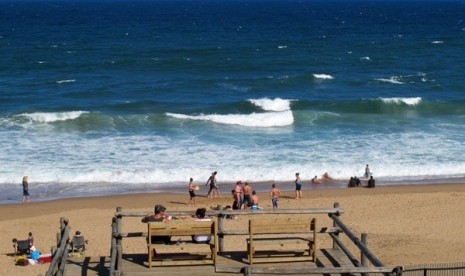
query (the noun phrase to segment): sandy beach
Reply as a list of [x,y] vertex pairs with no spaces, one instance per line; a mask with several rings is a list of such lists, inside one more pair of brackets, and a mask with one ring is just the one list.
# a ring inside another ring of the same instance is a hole
[[[279,202],[279,207],[284,209],[297,208],[313,208],[332,207],[334,202],[339,202],[344,210],[342,220],[358,235],[364,232],[369,234],[369,247],[379,259],[387,265],[400,265],[465,261],[465,236],[462,231],[465,227],[465,184],[436,184],[432,185],[390,186],[373,189],[354,188],[310,190],[304,190],[303,199],[298,201],[293,198],[294,192],[283,192]],[[28,232],[32,232],[35,239],[35,246],[45,254],[55,243],[60,217],[69,218],[73,233],[78,229],[89,241],[87,256],[108,256],[110,248],[110,223],[116,207],[120,206],[127,211],[142,211],[150,213],[155,204],[164,204],[170,210],[194,210],[198,207],[210,207],[218,204],[227,205],[232,203],[229,195],[213,199],[204,198],[205,188],[198,192],[197,206],[188,206],[188,194],[138,194],[84,198],[65,199],[45,202],[32,202],[28,204],[0,205],[1,215],[0,220],[1,238],[0,275],[31,275],[44,274],[49,265],[40,265],[20,267],[13,264],[11,239],[26,239]],[[124,243],[124,252],[146,252],[145,239],[136,238]],[[139,218],[128,218],[123,221],[124,231],[146,231],[146,226],[141,223]],[[268,193],[260,193],[260,205],[266,208],[272,208]],[[329,223],[329,220],[322,218],[320,225]]]

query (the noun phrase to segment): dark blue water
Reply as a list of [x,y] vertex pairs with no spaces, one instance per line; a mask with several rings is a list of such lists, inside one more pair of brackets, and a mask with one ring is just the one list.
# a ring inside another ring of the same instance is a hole
[[387,182],[465,177],[465,54],[465,3],[461,1],[259,1],[0,1],[0,179],[1,201],[17,197],[22,176],[29,175],[31,191],[42,198],[127,192],[183,185],[189,177],[204,182],[212,170],[218,170],[219,181],[236,181],[290,180],[298,170],[304,179],[327,172],[341,180],[363,173],[364,165],[369,162],[375,177]]

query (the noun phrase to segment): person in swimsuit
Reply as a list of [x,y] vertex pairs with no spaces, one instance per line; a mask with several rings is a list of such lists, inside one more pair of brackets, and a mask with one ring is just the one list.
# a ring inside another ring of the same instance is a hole
[[23,203],[25,202],[29,203],[29,199],[28,182],[28,176],[24,176],[22,181],[23,191],[23,197],[22,201]]
[[272,185],[272,189],[270,193],[271,200],[272,202],[273,209],[277,209],[278,207],[278,199],[280,194],[280,190],[275,186],[277,185],[273,183]]
[[195,190],[195,186],[193,182],[193,178],[190,178],[190,181],[188,185],[189,195],[190,193],[190,198],[189,205],[191,205],[195,206],[196,202],[195,204],[195,196],[196,198]]
[[251,186],[247,183],[249,182],[245,182],[243,189],[243,201],[244,209],[245,209],[252,206],[251,201]]
[[210,196],[214,197],[216,191],[217,196],[220,197],[216,179],[217,172],[215,170],[210,177],[208,179],[205,186],[210,185],[210,188],[207,194],[207,198],[211,197]]
[[259,198],[258,195],[257,195],[255,190],[253,190],[252,193],[251,199],[250,208],[254,210],[258,209]]
[[317,179],[317,175],[315,175],[313,179],[312,177],[311,183],[314,184],[321,184],[321,182]]
[[328,172],[326,172],[322,175],[323,181],[328,181],[332,179],[329,175]]
[[365,173],[364,175],[366,179],[370,178],[368,177],[371,176],[371,172],[368,164],[367,163],[365,169]]
[[300,178],[299,173],[297,173],[295,174],[296,178],[295,181],[295,185],[296,199],[301,199],[302,197],[302,190],[301,192],[302,186]]
[[243,191],[242,186],[242,182],[237,180],[235,188],[235,192],[236,200],[238,205],[238,209],[241,209],[243,202],[243,197],[242,195]]

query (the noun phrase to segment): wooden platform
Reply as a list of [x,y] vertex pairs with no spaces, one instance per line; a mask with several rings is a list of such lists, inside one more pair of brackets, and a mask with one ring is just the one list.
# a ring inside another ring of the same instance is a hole
[[[218,254],[218,262],[216,268],[212,265],[203,265],[169,266],[169,256],[166,256],[166,262],[167,266],[148,268],[147,258],[147,254],[128,254],[123,256],[123,275],[132,275],[136,276],[141,275],[177,275],[181,276],[206,275],[234,275],[230,273],[243,274],[243,269],[248,266],[245,252],[226,252]],[[317,250],[317,262],[304,261],[298,262],[286,262],[290,257],[283,257],[277,260],[273,258],[272,263],[264,263],[254,264],[253,267],[259,269],[269,269],[269,273],[273,271],[278,272],[285,269],[300,269],[329,268],[333,269],[336,268],[353,269],[354,267],[346,256],[339,250],[327,249]],[[109,274],[109,257],[82,257],[84,258],[69,259],[65,272],[66,276],[98,275],[100,276]],[[255,275],[266,275],[264,274],[252,273]]]

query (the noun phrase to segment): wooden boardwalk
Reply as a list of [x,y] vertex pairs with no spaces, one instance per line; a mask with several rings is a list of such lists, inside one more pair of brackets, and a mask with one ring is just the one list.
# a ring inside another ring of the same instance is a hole
[[[167,260],[167,266],[148,268],[147,258],[147,254],[130,254],[124,255],[122,264],[124,275],[132,275],[136,276],[141,275],[177,275],[181,276],[206,275],[222,275],[243,274],[243,269],[249,265],[245,262],[246,256],[244,252],[224,252],[219,255],[216,268],[212,265],[199,265],[193,266],[189,265],[183,266],[169,266],[169,260]],[[317,251],[317,262],[306,261],[296,262],[286,262],[287,257],[269,259],[270,263],[262,263],[254,264],[253,267],[260,269],[269,269],[268,275],[275,270],[278,275],[280,270],[291,269],[299,269],[332,268],[330,269],[339,268],[350,269],[354,267],[345,254],[341,251],[337,249],[323,249]],[[109,265],[110,261],[109,257],[83,257],[85,258],[68,259],[64,275],[69,276],[79,276],[86,275],[90,276],[97,275],[109,275]],[[255,275],[266,275],[264,274],[252,273]]]

